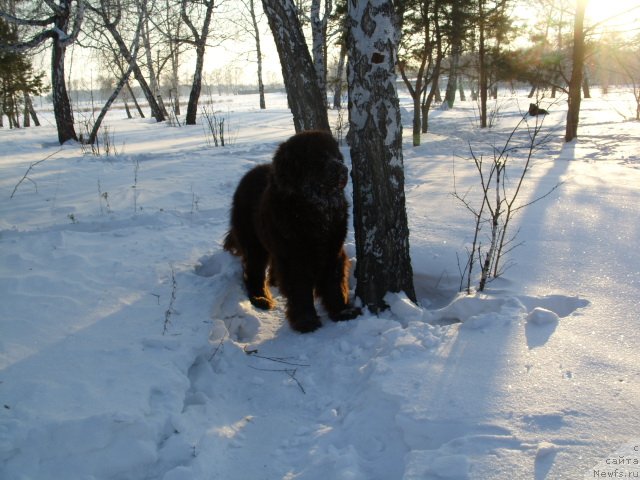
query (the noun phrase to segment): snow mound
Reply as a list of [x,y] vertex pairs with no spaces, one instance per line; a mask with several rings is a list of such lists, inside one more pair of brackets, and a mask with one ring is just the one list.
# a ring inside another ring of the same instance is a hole
[[536,325],[541,325],[554,324],[558,322],[560,318],[558,314],[550,310],[540,307],[535,307],[532,311],[528,313],[526,318],[527,322]]

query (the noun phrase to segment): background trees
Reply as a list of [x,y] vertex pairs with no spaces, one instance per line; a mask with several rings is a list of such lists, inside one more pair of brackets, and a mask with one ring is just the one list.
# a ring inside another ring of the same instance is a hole
[[[51,40],[51,80],[54,112],[58,133],[58,139],[61,145],[69,140],[77,140],[74,124],[73,115],[68,95],[65,77],[65,61],[66,49],[77,39],[82,24],[84,13],[84,3],[80,0],[73,2],[73,0],[48,0],[43,3],[21,2],[20,5],[6,3],[0,11],[0,17],[10,24],[26,27],[21,38],[15,43],[7,43],[2,50],[20,53],[34,49]],[[15,14],[8,8],[10,4]]]
[[[499,86],[526,86],[536,101],[559,92],[568,93],[567,142],[577,135],[581,96],[586,94],[585,71],[605,89],[612,82],[623,81],[632,87],[637,100],[636,117],[640,117],[640,70],[637,52],[628,42],[608,42],[606,46],[586,17],[587,0],[395,0],[109,0],[47,0],[43,2],[0,0],[0,90],[3,109],[11,126],[18,126],[18,104],[28,108],[30,96],[42,93],[42,75],[35,73],[23,55],[50,42],[52,97],[60,143],[76,138],[72,106],[67,90],[67,48],[73,44],[85,55],[88,46],[100,51],[101,65],[94,65],[109,86],[106,103],[91,132],[83,141],[94,142],[103,116],[125,87],[133,100],[140,91],[147,101],[138,109],[148,108],[158,122],[168,117],[161,98],[168,85],[174,118],[180,115],[180,89],[190,87],[185,122],[196,125],[200,99],[207,73],[214,75],[208,50],[228,39],[235,42],[250,38],[258,65],[256,79],[262,108],[266,108],[263,77],[263,46],[271,40],[260,36],[263,17],[271,30],[296,131],[330,128],[327,111],[327,72],[334,61],[335,107],[339,107],[345,60],[348,55],[349,137],[353,164],[358,294],[373,311],[382,308],[384,292],[403,290],[413,298],[407,222],[405,210],[401,120],[396,88],[396,67],[400,73],[413,104],[413,146],[420,145],[427,131],[430,108],[443,104],[454,109],[457,93],[462,101],[465,87],[471,89],[471,98],[478,103],[478,127],[491,127],[491,98],[497,99]],[[217,66],[217,78],[230,78],[237,69]],[[224,23],[231,18],[245,26],[230,34]]]
[[413,100],[413,145],[418,146],[421,142],[421,133],[427,133],[428,112],[433,99],[439,88],[441,68],[444,54],[442,21],[443,13],[443,2],[440,0],[406,1],[398,13],[401,17],[402,44],[400,50],[400,60],[398,65],[403,80]]
[[[20,107],[24,107],[24,123],[27,127],[32,118],[37,126],[39,121],[31,103],[31,95],[41,95],[45,90],[43,82],[44,73],[35,73],[31,62],[24,53],[16,53],[9,51],[0,51],[0,126],[2,126],[3,114],[7,116],[9,123],[9,127],[20,127]],[[5,21],[0,18],[0,42],[7,44],[14,44],[18,43],[17,27]]]
[[240,28],[240,30],[252,38],[255,45],[255,55],[257,67],[256,75],[256,79],[258,87],[259,101],[260,109],[266,109],[265,90],[263,72],[263,57],[261,35],[260,21],[262,17],[259,12],[258,8],[259,0],[241,0],[241,7],[238,12],[239,18],[231,20]]
[[[146,19],[148,5],[145,0],[127,3],[115,2],[108,0],[99,0],[96,4],[88,6],[95,18],[95,32],[100,32],[104,36],[110,36],[112,40],[106,40],[112,45],[111,49],[125,61],[126,69],[130,68],[144,95],[151,110],[152,116],[158,121],[165,121],[165,112],[157,100],[155,95],[139,65],[137,55],[138,49],[132,47],[138,44],[139,36],[143,33],[140,29],[142,25],[135,29],[132,41],[128,45],[125,37],[129,31],[130,23],[126,20],[131,18]],[[127,71],[123,68],[122,75]],[[154,79],[154,74],[149,77]]]
[[[327,104],[326,85],[335,86],[333,105],[339,108],[348,41],[347,4],[344,0],[203,0],[48,0],[44,2],[1,0],[0,17],[14,29],[16,36],[0,43],[4,51],[37,53],[45,44],[51,47],[51,82],[60,140],[75,139],[73,111],[66,84],[71,77],[78,81],[77,72],[89,65],[91,77],[110,76],[114,86],[132,64],[132,80],[124,83],[128,98],[134,100],[136,93],[144,95],[147,105],[138,105],[140,113],[146,107],[159,122],[167,117],[162,99],[171,101],[174,115],[180,115],[180,91],[187,91],[185,79],[190,78],[190,92],[185,123],[195,123],[203,81],[214,78],[207,51],[220,44],[230,45],[250,39],[257,64],[256,80],[261,106],[265,108],[263,70],[265,56],[273,56],[270,38],[259,35],[268,22],[272,27],[285,85],[289,91],[296,128],[328,127],[320,102]],[[428,128],[428,112],[444,99],[448,108],[455,106],[456,95],[465,96],[464,88],[471,90],[471,99],[478,99],[478,125],[491,126],[491,99],[496,97],[498,82],[528,82],[532,95],[554,97],[558,91],[568,93],[573,71],[573,30],[577,0],[471,0],[405,0],[392,3],[400,18],[401,40],[398,66],[414,102],[413,141],[417,145]],[[610,34],[601,38],[603,20],[585,17],[584,26],[583,96],[588,94],[588,79],[605,87],[634,71],[628,63],[603,66],[607,60],[619,57],[629,44],[628,37],[613,45]],[[134,59],[131,54],[138,12],[144,13],[138,53]],[[89,46],[100,50],[100,61],[92,64],[86,60],[99,57],[86,51]],[[217,68],[222,79],[241,67]],[[231,20],[245,27],[231,31],[227,25]],[[75,44],[72,58],[66,54],[70,44]],[[609,55],[601,55],[607,41]]]
[[326,96],[321,89],[316,70],[312,61],[298,16],[298,9],[292,0],[262,0],[263,5],[274,39],[280,60],[283,78],[293,119],[296,132],[312,129],[330,130],[326,109]]

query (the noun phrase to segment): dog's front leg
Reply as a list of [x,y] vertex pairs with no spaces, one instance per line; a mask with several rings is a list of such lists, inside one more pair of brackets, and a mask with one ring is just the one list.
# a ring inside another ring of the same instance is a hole
[[285,296],[287,301],[286,314],[288,320],[292,328],[298,332],[305,333],[313,331],[322,326],[314,306],[313,285],[309,276],[304,274],[301,268],[291,265],[283,265],[279,264],[276,266],[277,278],[277,283],[281,293]]

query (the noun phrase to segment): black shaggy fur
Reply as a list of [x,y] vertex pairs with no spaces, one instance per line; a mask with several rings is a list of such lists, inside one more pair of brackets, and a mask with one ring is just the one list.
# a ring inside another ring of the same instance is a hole
[[537,104],[531,103],[530,103],[528,112],[530,116],[544,115],[548,114],[548,111],[539,107]]
[[348,303],[348,282],[349,262],[343,246],[347,231],[348,204],[343,191],[348,179],[348,172],[335,139],[327,132],[309,131],[295,135],[279,146],[270,164],[259,165],[248,172],[241,180],[234,195],[231,213],[230,229],[224,241],[224,248],[234,254],[242,257],[245,284],[251,304],[262,309],[272,309],[274,305],[264,273],[269,265],[269,279],[272,285],[277,285],[287,301],[286,314],[292,328],[300,332],[310,332],[321,326],[314,304],[314,295],[320,298],[331,319],[337,321],[355,318],[361,311]]

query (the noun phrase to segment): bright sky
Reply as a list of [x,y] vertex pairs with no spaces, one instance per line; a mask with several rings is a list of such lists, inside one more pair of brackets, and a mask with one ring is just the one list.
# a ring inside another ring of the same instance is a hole
[[610,27],[614,27],[617,31],[633,33],[640,33],[640,0],[588,0],[587,9],[587,15],[592,23],[605,21]]
[[[634,35],[640,34],[640,0],[588,0],[587,13],[587,24],[591,25],[599,22],[605,22],[609,30],[624,32]],[[227,44],[221,47],[208,49],[205,65],[205,76],[214,70],[228,71],[232,69],[237,69],[240,81],[250,83],[256,82],[255,77],[256,64],[252,62],[255,58],[255,54],[246,55],[253,47],[251,39]],[[261,32],[264,60],[264,79],[267,83],[281,80],[279,61],[272,38],[265,19],[263,19],[264,24]],[[86,72],[77,66],[92,62],[79,60],[73,68],[73,77],[80,77],[88,83]],[[192,68],[184,68],[183,81],[190,83],[191,79]],[[97,78],[98,72],[96,71],[93,78]],[[531,3],[527,3],[530,8]]]

